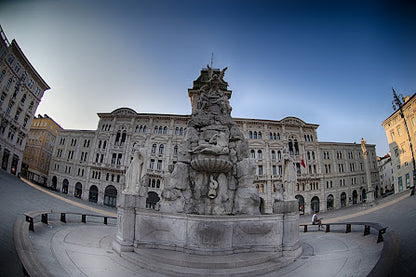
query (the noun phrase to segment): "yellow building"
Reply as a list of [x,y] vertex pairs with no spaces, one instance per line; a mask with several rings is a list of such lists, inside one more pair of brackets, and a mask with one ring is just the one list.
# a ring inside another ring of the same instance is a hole
[[39,184],[46,185],[49,172],[49,168],[54,146],[55,144],[56,137],[59,131],[63,130],[63,128],[48,116],[45,114],[44,116],[38,115],[38,117],[33,119],[31,127],[29,131],[26,145],[23,157],[22,174],[27,178]]
[[[396,103],[395,107],[397,108],[394,113],[385,120],[382,124],[385,130],[390,149],[393,172],[394,189],[395,193],[400,192],[414,186],[415,182],[413,179],[415,149],[414,146],[416,135],[416,93],[409,97],[408,95],[402,99],[400,105]],[[413,146],[413,154],[411,148],[412,144]],[[398,97],[397,100],[401,100]]]

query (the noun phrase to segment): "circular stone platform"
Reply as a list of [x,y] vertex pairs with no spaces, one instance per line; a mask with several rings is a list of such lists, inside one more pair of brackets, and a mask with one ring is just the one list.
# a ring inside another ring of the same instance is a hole
[[[286,276],[367,276],[379,259],[384,243],[376,243],[376,235],[363,236],[361,232],[344,233],[336,232],[327,233],[320,231],[304,233],[300,232],[300,239],[303,249],[303,254],[293,263],[288,264],[288,261],[265,252],[243,253],[219,256],[206,256],[194,255],[167,250],[145,249],[140,249],[135,252],[125,252],[120,256],[112,250],[111,246],[116,230],[116,225],[104,225],[97,223],[65,223],[50,221],[48,225],[41,223],[36,224],[34,232],[30,232],[28,238],[23,244],[32,243],[34,251],[34,255],[43,267],[53,276],[147,276]],[[15,233],[19,231],[19,224],[16,224]],[[20,228],[28,227],[22,222]]]

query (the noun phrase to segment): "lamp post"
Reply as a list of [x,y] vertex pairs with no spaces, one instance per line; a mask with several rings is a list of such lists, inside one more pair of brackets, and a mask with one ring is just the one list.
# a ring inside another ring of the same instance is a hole
[[392,87],[393,93],[393,102],[392,100],[393,109],[396,111],[398,107],[401,118],[403,118],[404,123],[406,132],[408,137],[410,149],[411,153],[413,170],[412,169],[413,180],[413,184],[411,194],[412,196],[414,193],[416,178],[416,168],[413,150],[412,142],[407,123],[403,111],[403,107],[405,104],[405,100],[403,96],[401,94],[397,95],[396,91]]

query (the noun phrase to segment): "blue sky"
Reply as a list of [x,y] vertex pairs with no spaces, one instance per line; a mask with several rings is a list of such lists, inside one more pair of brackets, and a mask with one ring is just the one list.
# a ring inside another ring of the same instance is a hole
[[225,77],[234,93],[231,102],[233,109],[232,116],[237,117],[280,120],[287,116],[295,116],[306,122],[318,124],[318,141],[357,142],[363,137],[371,144],[376,144],[377,154],[382,156],[389,151],[386,136],[381,124],[392,112],[392,87],[404,95],[416,93],[416,5],[409,1],[215,1],[86,1],[75,0],[71,1],[0,1],[0,22],[9,40],[16,39],[25,54],[50,87],[38,108],[37,113],[49,115],[63,127],[69,129],[95,129],[98,122],[97,112],[110,112],[119,107],[129,107],[139,112],[189,114],[191,109],[187,91],[209,61],[213,51],[215,68],[229,66]]

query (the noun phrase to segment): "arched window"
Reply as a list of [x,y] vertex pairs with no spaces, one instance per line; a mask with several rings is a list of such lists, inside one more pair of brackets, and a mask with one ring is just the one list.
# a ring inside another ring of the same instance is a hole
[[178,154],[178,147],[179,146],[175,145],[174,150],[174,156],[177,156]]
[[252,131],[249,131],[249,139],[252,139],[253,138],[253,134]]
[[146,126],[144,124],[143,129],[143,133],[146,133]]
[[118,131],[116,136],[115,143],[117,145],[120,139],[121,133],[121,131]]
[[282,157],[281,156],[281,151],[278,151],[277,153],[277,157],[279,161],[280,161]]
[[329,210],[334,208],[334,198],[332,194],[330,194],[329,196],[328,194],[327,201],[327,209]]
[[65,180],[64,178],[62,188],[62,193],[67,194],[68,194],[68,190],[69,182],[66,178]]
[[98,190],[97,186],[93,185],[92,185],[89,190],[89,200],[90,202],[97,203],[98,199]]
[[78,198],[81,198],[82,192],[82,184],[79,182],[77,182],[75,186],[74,196]]
[[55,189],[56,189],[57,185],[57,177],[55,176],[53,176],[52,181],[52,188]]
[[158,132],[158,127],[156,125],[154,129],[154,134],[157,134]]
[[320,202],[318,197],[316,196],[314,196],[311,200],[311,207],[312,211],[317,212],[321,211],[320,210]]
[[6,85],[6,89],[7,91],[10,87],[12,82],[12,78],[9,78],[9,79]]
[[345,207],[347,203],[347,196],[345,192],[342,192],[340,196],[341,203],[341,207]]
[[276,160],[276,153],[273,149],[271,152],[271,158],[272,160]]
[[156,153],[157,145],[155,144],[152,145],[151,153],[154,154]]
[[262,133],[260,132],[258,132],[258,139],[262,139]]
[[304,203],[305,205],[304,197],[300,195],[296,195],[295,197],[298,203],[298,205],[299,211],[303,213],[304,211]]
[[175,130],[175,135],[179,135],[179,127],[176,127]]
[[163,128],[164,127],[160,126],[158,132],[160,134],[164,133],[163,132]]
[[250,152],[250,157],[254,159],[255,159],[255,152],[256,151],[252,150]]
[[260,150],[258,150],[258,159],[262,159],[262,151]]
[[289,149],[289,152],[292,156],[293,154],[293,143],[291,139],[289,139],[288,145]]
[[156,188],[160,188],[160,179],[158,179],[156,183]]
[[126,131],[123,131],[121,139],[121,141],[120,145],[124,145],[124,143],[126,140]]
[[104,205],[110,206],[112,207],[116,207],[117,195],[117,190],[114,186],[110,185],[105,188],[104,197]]
[[6,70],[2,70],[2,72],[0,74],[0,80],[1,82],[4,77],[6,73]]
[[164,146],[162,143],[159,147],[159,155],[163,155],[164,153]]
[[273,136],[272,132],[270,132],[269,137],[270,140],[273,140]]
[[257,132],[255,130],[254,133],[253,138],[256,139],[257,139]]
[[299,149],[297,140],[295,139],[294,141],[295,155],[299,155]]
[[163,134],[167,134],[167,128],[166,125],[163,129]]
[[354,190],[353,193],[353,204],[357,204],[358,202],[358,194],[356,190]]

